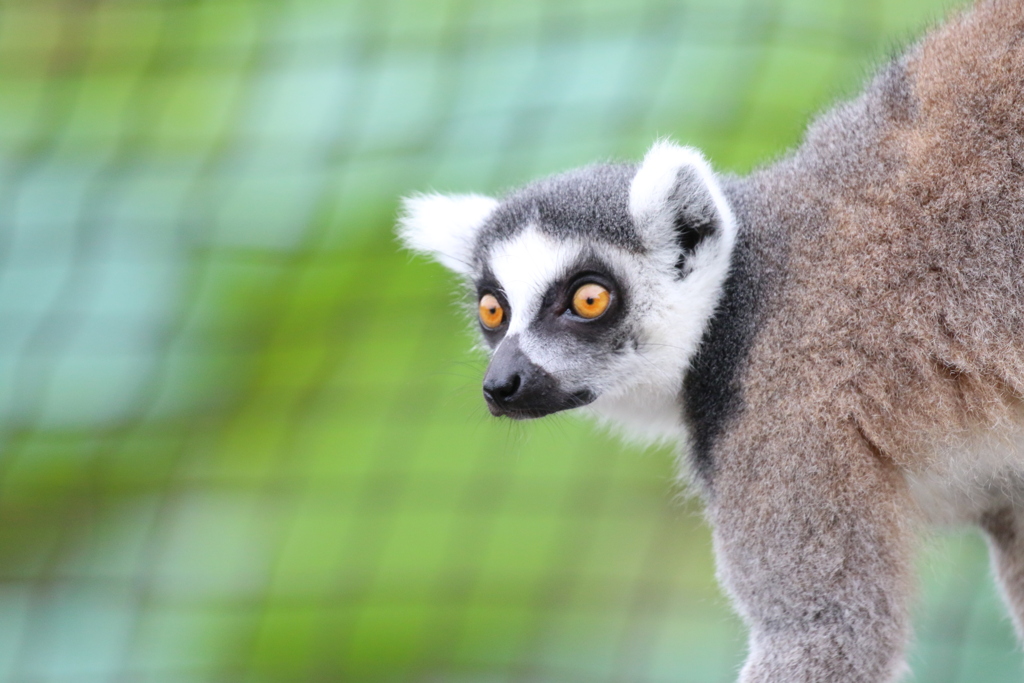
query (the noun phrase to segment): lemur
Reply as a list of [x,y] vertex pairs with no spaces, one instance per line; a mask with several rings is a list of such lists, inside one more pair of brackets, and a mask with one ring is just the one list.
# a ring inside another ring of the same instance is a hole
[[540,180],[498,200],[478,195],[421,195],[406,200],[398,231],[406,246],[435,258],[470,283],[475,317],[491,355],[482,392],[492,414],[521,420],[579,408],[645,436],[679,443],[711,525],[720,582],[750,629],[749,654],[738,678],[744,683],[892,682],[904,674],[913,545],[920,522],[976,524],[987,534],[992,560],[1019,634],[1024,636],[1024,1],[985,0],[931,33],[877,73],[861,95],[816,119],[797,150],[744,178],[715,173],[697,150],[657,141],[639,164],[598,164]]

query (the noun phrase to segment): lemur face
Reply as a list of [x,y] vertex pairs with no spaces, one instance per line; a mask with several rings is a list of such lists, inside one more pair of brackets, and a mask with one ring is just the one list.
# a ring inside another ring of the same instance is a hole
[[676,401],[683,375],[719,297],[734,233],[732,217],[710,169],[697,152],[661,142],[650,151],[641,165],[603,165],[583,168],[534,183],[499,201],[479,196],[425,196],[407,200],[400,232],[409,247],[428,253],[469,280],[473,315],[492,357],[483,381],[483,395],[492,414],[519,419],[532,418],[586,405],[618,418]]
[[479,327],[493,355],[483,381],[483,392],[492,414],[517,418],[536,417],[592,403],[604,391],[608,375],[616,375],[617,366],[636,346],[636,324],[630,292],[624,283],[632,281],[605,244],[601,250],[577,240],[555,239],[531,223],[512,237],[492,244],[482,255],[483,268],[475,280]]

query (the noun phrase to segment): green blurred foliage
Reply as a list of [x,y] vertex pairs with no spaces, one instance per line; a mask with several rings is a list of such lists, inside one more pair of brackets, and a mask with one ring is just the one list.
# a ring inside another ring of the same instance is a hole
[[[390,234],[398,196],[422,189],[499,192],[515,183],[599,158],[636,158],[660,134],[698,145],[720,169],[742,173],[795,145],[809,116],[857,89],[876,63],[945,13],[944,2],[679,1],[405,0],[7,0],[0,4],[0,328],[0,679],[14,681],[729,681],[743,656],[743,630],[714,584],[709,536],[694,502],[680,498],[673,453],[640,452],[569,416],[513,426],[486,416],[476,387],[484,364],[456,300],[457,285],[438,268],[398,252]],[[974,536],[945,536],[924,553],[915,663],[921,681],[1018,680],[1013,636],[985,574],[984,550]]]

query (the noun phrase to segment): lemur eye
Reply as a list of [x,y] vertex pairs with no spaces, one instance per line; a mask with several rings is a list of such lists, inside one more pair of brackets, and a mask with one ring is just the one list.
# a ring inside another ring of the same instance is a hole
[[610,294],[608,290],[600,285],[593,283],[589,283],[578,288],[573,297],[572,306],[574,313],[585,319],[593,319],[598,317],[606,311],[610,302]]
[[496,329],[504,322],[504,310],[496,297],[491,294],[484,294],[479,301],[479,318],[484,327],[490,330]]

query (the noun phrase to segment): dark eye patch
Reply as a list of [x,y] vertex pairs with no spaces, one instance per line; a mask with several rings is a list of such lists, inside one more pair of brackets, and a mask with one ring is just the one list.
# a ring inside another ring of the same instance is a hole
[[494,296],[504,310],[504,319],[498,327],[491,329],[478,322],[478,326],[489,345],[493,348],[501,341],[507,331],[512,312],[506,296],[493,274],[488,268],[476,283],[476,297],[474,303],[474,311],[477,303],[486,293]]
[[[625,311],[627,294],[608,266],[598,259],[592,257],[581,261],[567,271],[567,276],[553,283],[542,296],[541,305],[530,327],[539,334],[552,335],[571,335],[585,341],[596,341],[608,338],[621,320]],[[579,287],[591,283],[599,284],[612,295],[607,311],[597,318],[585,319],[573,313],[571,306],[573,295]]]

